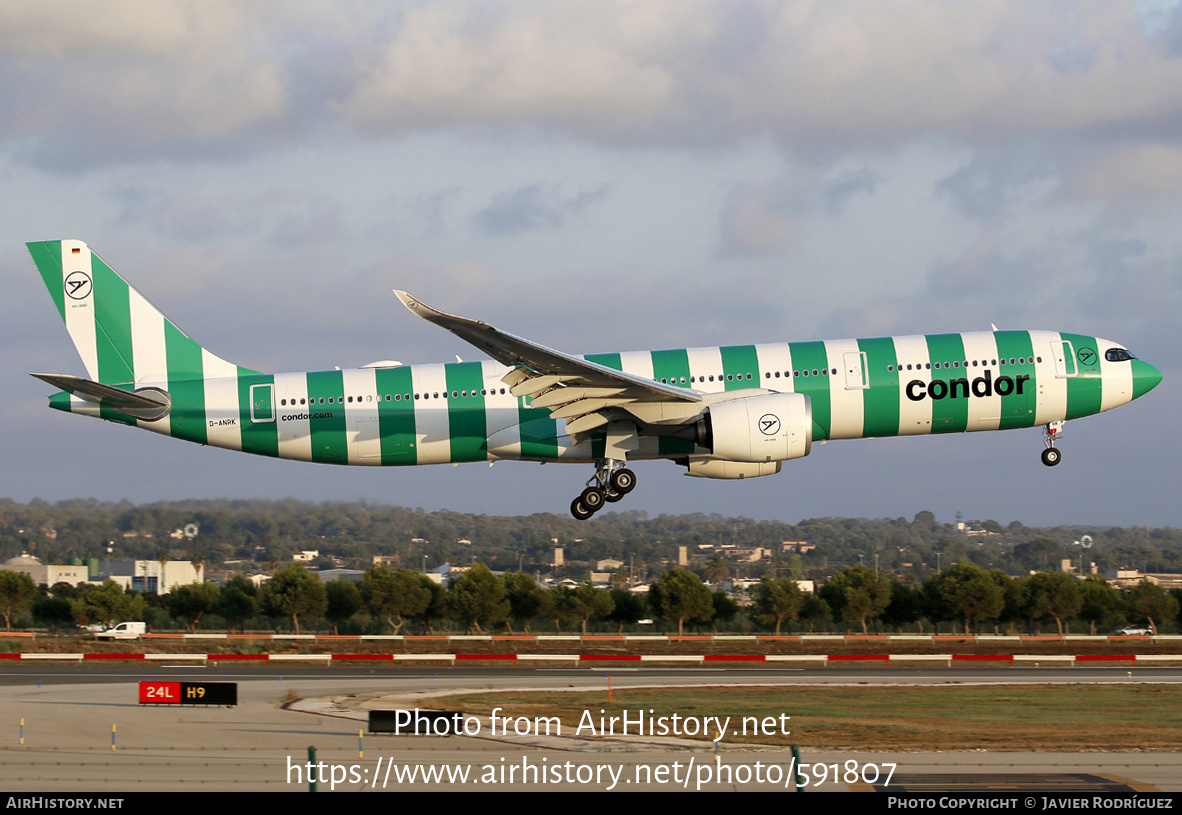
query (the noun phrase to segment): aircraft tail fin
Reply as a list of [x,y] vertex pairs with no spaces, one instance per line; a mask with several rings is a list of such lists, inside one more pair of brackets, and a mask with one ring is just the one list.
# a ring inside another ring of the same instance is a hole
[[242,369],[208,352],[181,331],[84,243],[76,240],[29,242],[27,247],[52,297],[91,379],[100,384],[140,387],[141,383],[168,387],[168,383],[236,374]]

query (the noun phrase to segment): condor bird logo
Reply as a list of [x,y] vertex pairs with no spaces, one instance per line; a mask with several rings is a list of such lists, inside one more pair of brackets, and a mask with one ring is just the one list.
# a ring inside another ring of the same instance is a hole
[[760,431],[765,435],[774,435],[780,430],[780,420],[775,414],[764,414],[758,421]]
[[85,299],[90,294],[92,285],[90,277],[85,273],[81,271],[76,271],[67,276],[64,282],[65,293],[72,299],[79,300]]

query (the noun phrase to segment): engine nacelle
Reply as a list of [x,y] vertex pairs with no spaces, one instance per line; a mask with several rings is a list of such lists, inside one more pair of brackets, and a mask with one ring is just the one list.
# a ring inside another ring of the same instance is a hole
[[715,479],[743,479],[780,473],[782,461],[753,463],[729,461],[712,458],[694,458],[685,463],[688,469],[686,475],[693,477]]
[[761,463],[776,462],[807,456],[811,450],[812,434],[811,402],[808,396],[797,393],[770,393],[761,395],[745,397],[713,404],[708,408],[709,446],[715,459],[737,462]]

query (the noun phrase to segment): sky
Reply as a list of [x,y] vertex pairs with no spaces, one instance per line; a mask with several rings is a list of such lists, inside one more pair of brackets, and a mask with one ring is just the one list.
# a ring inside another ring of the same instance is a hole
[[0,263],[6,283],[0,334],[1,498],[123,500],[248,497],[371,502],[494,514],[565,513],[593,467],[509,462],[409,468],[348,468],[255,458],[47,409],[50,388],[28,372],[85,374],[23,244],[29,240],[82,239],[193,338],[220,356],[262,371],[316,370],[393,358],[409,364],[480,358],[467,344],[405,311],[391,289],[572,353],[1014,328],[1074,331],[1118,341],[1163,371],[1164,383],[1134,404],[1066,425],[1058,468],[1041,466],[1041,430],[821,444],[774,476],[738,482],[692,480],[671,462],[636,463],[639,486],[618,508],[655,514],[701,512],[791,521],[826,516],[989,519],[1039,524],[1182,526],[1176,412],[1182,380],[1182,8],[1171,2],[670,0],[352,2],[111,0],[98,9],[54,0],[11,0],[0,5]]

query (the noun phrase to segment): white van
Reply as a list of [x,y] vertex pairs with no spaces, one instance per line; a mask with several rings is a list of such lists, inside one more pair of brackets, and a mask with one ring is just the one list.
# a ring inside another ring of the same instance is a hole
[[96,639],[137,639],[142,635],[147,634],[147,624],[144,622],[123,622],[113,627],[95,634]]

